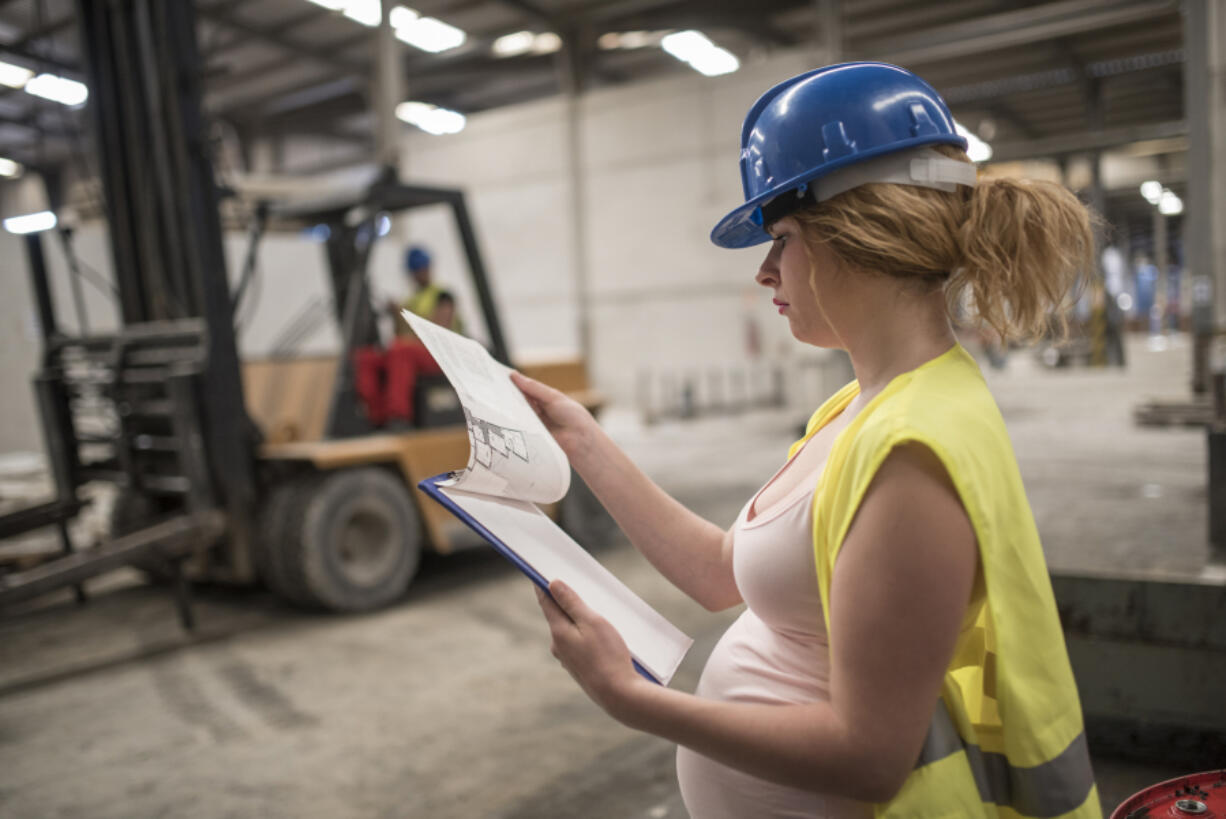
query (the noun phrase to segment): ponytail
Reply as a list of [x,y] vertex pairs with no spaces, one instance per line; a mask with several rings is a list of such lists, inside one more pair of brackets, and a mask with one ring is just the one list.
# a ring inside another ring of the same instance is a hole
[[[943,287],[951,316],[969,313],[973,323],[990,326],[1003,339],[1036,339],[1053,325],[1063,332],[1065,307],[1079,277],[1092,271],[1094,262],[1093,218],[1089,210],[1066,188],[1050,182],[1002,178],[982,178],[975,187],[946,192],[913,186],[875,183],[855,188],[795,214],[809,244],[822,243],[852,270],[873,271],[931,287]],[[965,153],[951,145],[936,148],[950,157],[967,161]]]

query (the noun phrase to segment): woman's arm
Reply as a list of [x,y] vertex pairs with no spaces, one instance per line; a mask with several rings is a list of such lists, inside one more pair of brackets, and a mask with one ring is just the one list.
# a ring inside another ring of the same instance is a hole
[[521,389],[563,449],[571,463],[638,550],[671,582],[709,610],[718,611],[742,602],[731,572],[731,535],[685,508],[646,476],[610,438],[583,407],[560,392],[517,373],[512,376],[515,384]]
[[871,802],[886,802],[897,792],[918,759],[971,593],[978,557],[974,531],[940,462],[925,448],[913,445],[896,449],[882,465],[863,501],[837,560],[831,593],[831,685],[829,702],[803,705],[769,705],[714,702],[649,683],[630,671],[629,655],[616,632],[563,586],[553,589],[557,604],[542,595],[542,604],[551,627],[554,653],[593,699],[624,724],[667,738],[730,766],[774,782]]

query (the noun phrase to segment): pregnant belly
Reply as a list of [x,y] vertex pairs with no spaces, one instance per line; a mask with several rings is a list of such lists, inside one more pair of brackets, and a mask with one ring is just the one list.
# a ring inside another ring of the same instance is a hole
[[[828,700],[828,659],[826,645],[819,634],[810,639],[782,634],[769,628],[748,610],[726,631],[709,658],[696,693],[705,698],[729,702],[772,704],[783,706]],[[864,804],[777,784],[722,765],[681,746],[677,753],[677,771],[681,794],[692,819],[793,819],[819,817],[868,817],[872,812]]]
[[767,703],[804,703],[828,700],[829,668],[828,650],[823,634],[793,635],[770,628],[748,609],[727,630],[709,657],[696,692],[700,696],[723,701]]

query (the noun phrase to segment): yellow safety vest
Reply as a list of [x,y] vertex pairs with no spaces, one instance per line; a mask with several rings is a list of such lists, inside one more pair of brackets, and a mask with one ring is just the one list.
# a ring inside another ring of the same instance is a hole
[[[928,446],[945,465],[978,539],[984,584],[984,602],[974,626],[961,634],[919,760],[900,792],[890,802],[874,806],[877,817],[1102,817],[1088,751],[1078,695],[1039,538],[1004,422],[973,357],[960,345],[890,382],[836,438],[814,497],[814,549],[824,617],[830,621],[829,599],[835,559],[872,478],[893,447],[908,441]],[[793,445],[790,454],[845,407],[860,391],[854,381],[830,398],[810,419],[805,438]]]
[[[431,318],[437,304],[439,297],[446,290],[435,283],[430,283],[414,293],[403,302],[402,307],[417,315],[427,319]],[[405,320],[397,312],[396,317],[396,336],[413,336],[412,332]],[[463,324],[457,312],[449,329],[457,332],[463,332]]]

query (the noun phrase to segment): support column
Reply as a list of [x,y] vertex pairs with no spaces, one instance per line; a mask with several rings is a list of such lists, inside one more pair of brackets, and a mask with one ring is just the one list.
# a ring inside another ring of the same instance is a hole
[[[1101,79],[1095,78],[1088,81],[1087,96],[1089,103],[1087,114],[1087,124],[1091,132],[1099,132],[1105,128],[1105,98]],[[1094,150],[1088,156],[1091,171],[1090,204],[1096,214],[1105,217],[1106,207],[1106,196],[1102,176],[1102,150]],[[1095,249],[1101,253],[1105,234],[1102,224],[1095,225]],[[1101,267],[1097,270],[1101,275]]]
[[822,52],[819,57],[820,62],[826,64],[839,63],[842,59],[842,35],[841,0],[813,0],[816,14],[820,29],[820,35],[819,46]]
[[[1157,270],[1154,299],[1150,321],[1150,330],[1161,334],[1167,331],[1167,319],[1169,286],[1168,219],[1155,205],[1152,209],[1152,229],[1154,257],[1154,263]],[[1154,315],[1157,319],[1155,324]]]
[[1183,5],[1185,62],[1184,67],[1185,108],[1188,124],[1188,183],[1184,222],[1185,260],[1194,296],[1193,321],[1198,340],[1193,389],[1203,394],[1209,386],[1209,346],[1211,335],[1226,333],[1226,231],[1214,228],[1226,223],[1226,7],[1217,0],[1185,0]]
[[390,22],[391,10],[400,3],[396,0],[382,0],[382,15],[381,22],[375,33],[375,69],[372,81],[372,105],[375,121],[375,159],[379,165],[393,169],[398,176],[401,164],[400,127],[395,115],[396,106],[405,99],[400,61],[401,49]]
[[1226,391],[1226,377],[1210,371],[1216,367],[1226,369],[1226,264],[1226,232],[1220,228],[1226,218],[1226,7],[1218,0],[1184,0],[1184,60],[1185,110],[1188,121],[1188,194],[1185,212],[1185,254],[1197,303],[1193,308],[1196,334],[1193,387],[1205,391],[1211,382],[1218,388],[1214,403],[1218,410],[1216,421],[1207,428],[1208,459],[1209,537],[1216,561],[1226,562],[1226,419],[1221,392]]
[[566,100],[566,136],[568,167],[571,186],[571,210],[572,267],[575,279],[580,354],[589,364],[593,361],[590,288],[589,284],[586,191],[583,163],[580,101],[585,82],[584,41],[587,32],[579,28],[572,28],[564,32],[564,48],[559,53],[558,69],[560,73],[560,83]]

